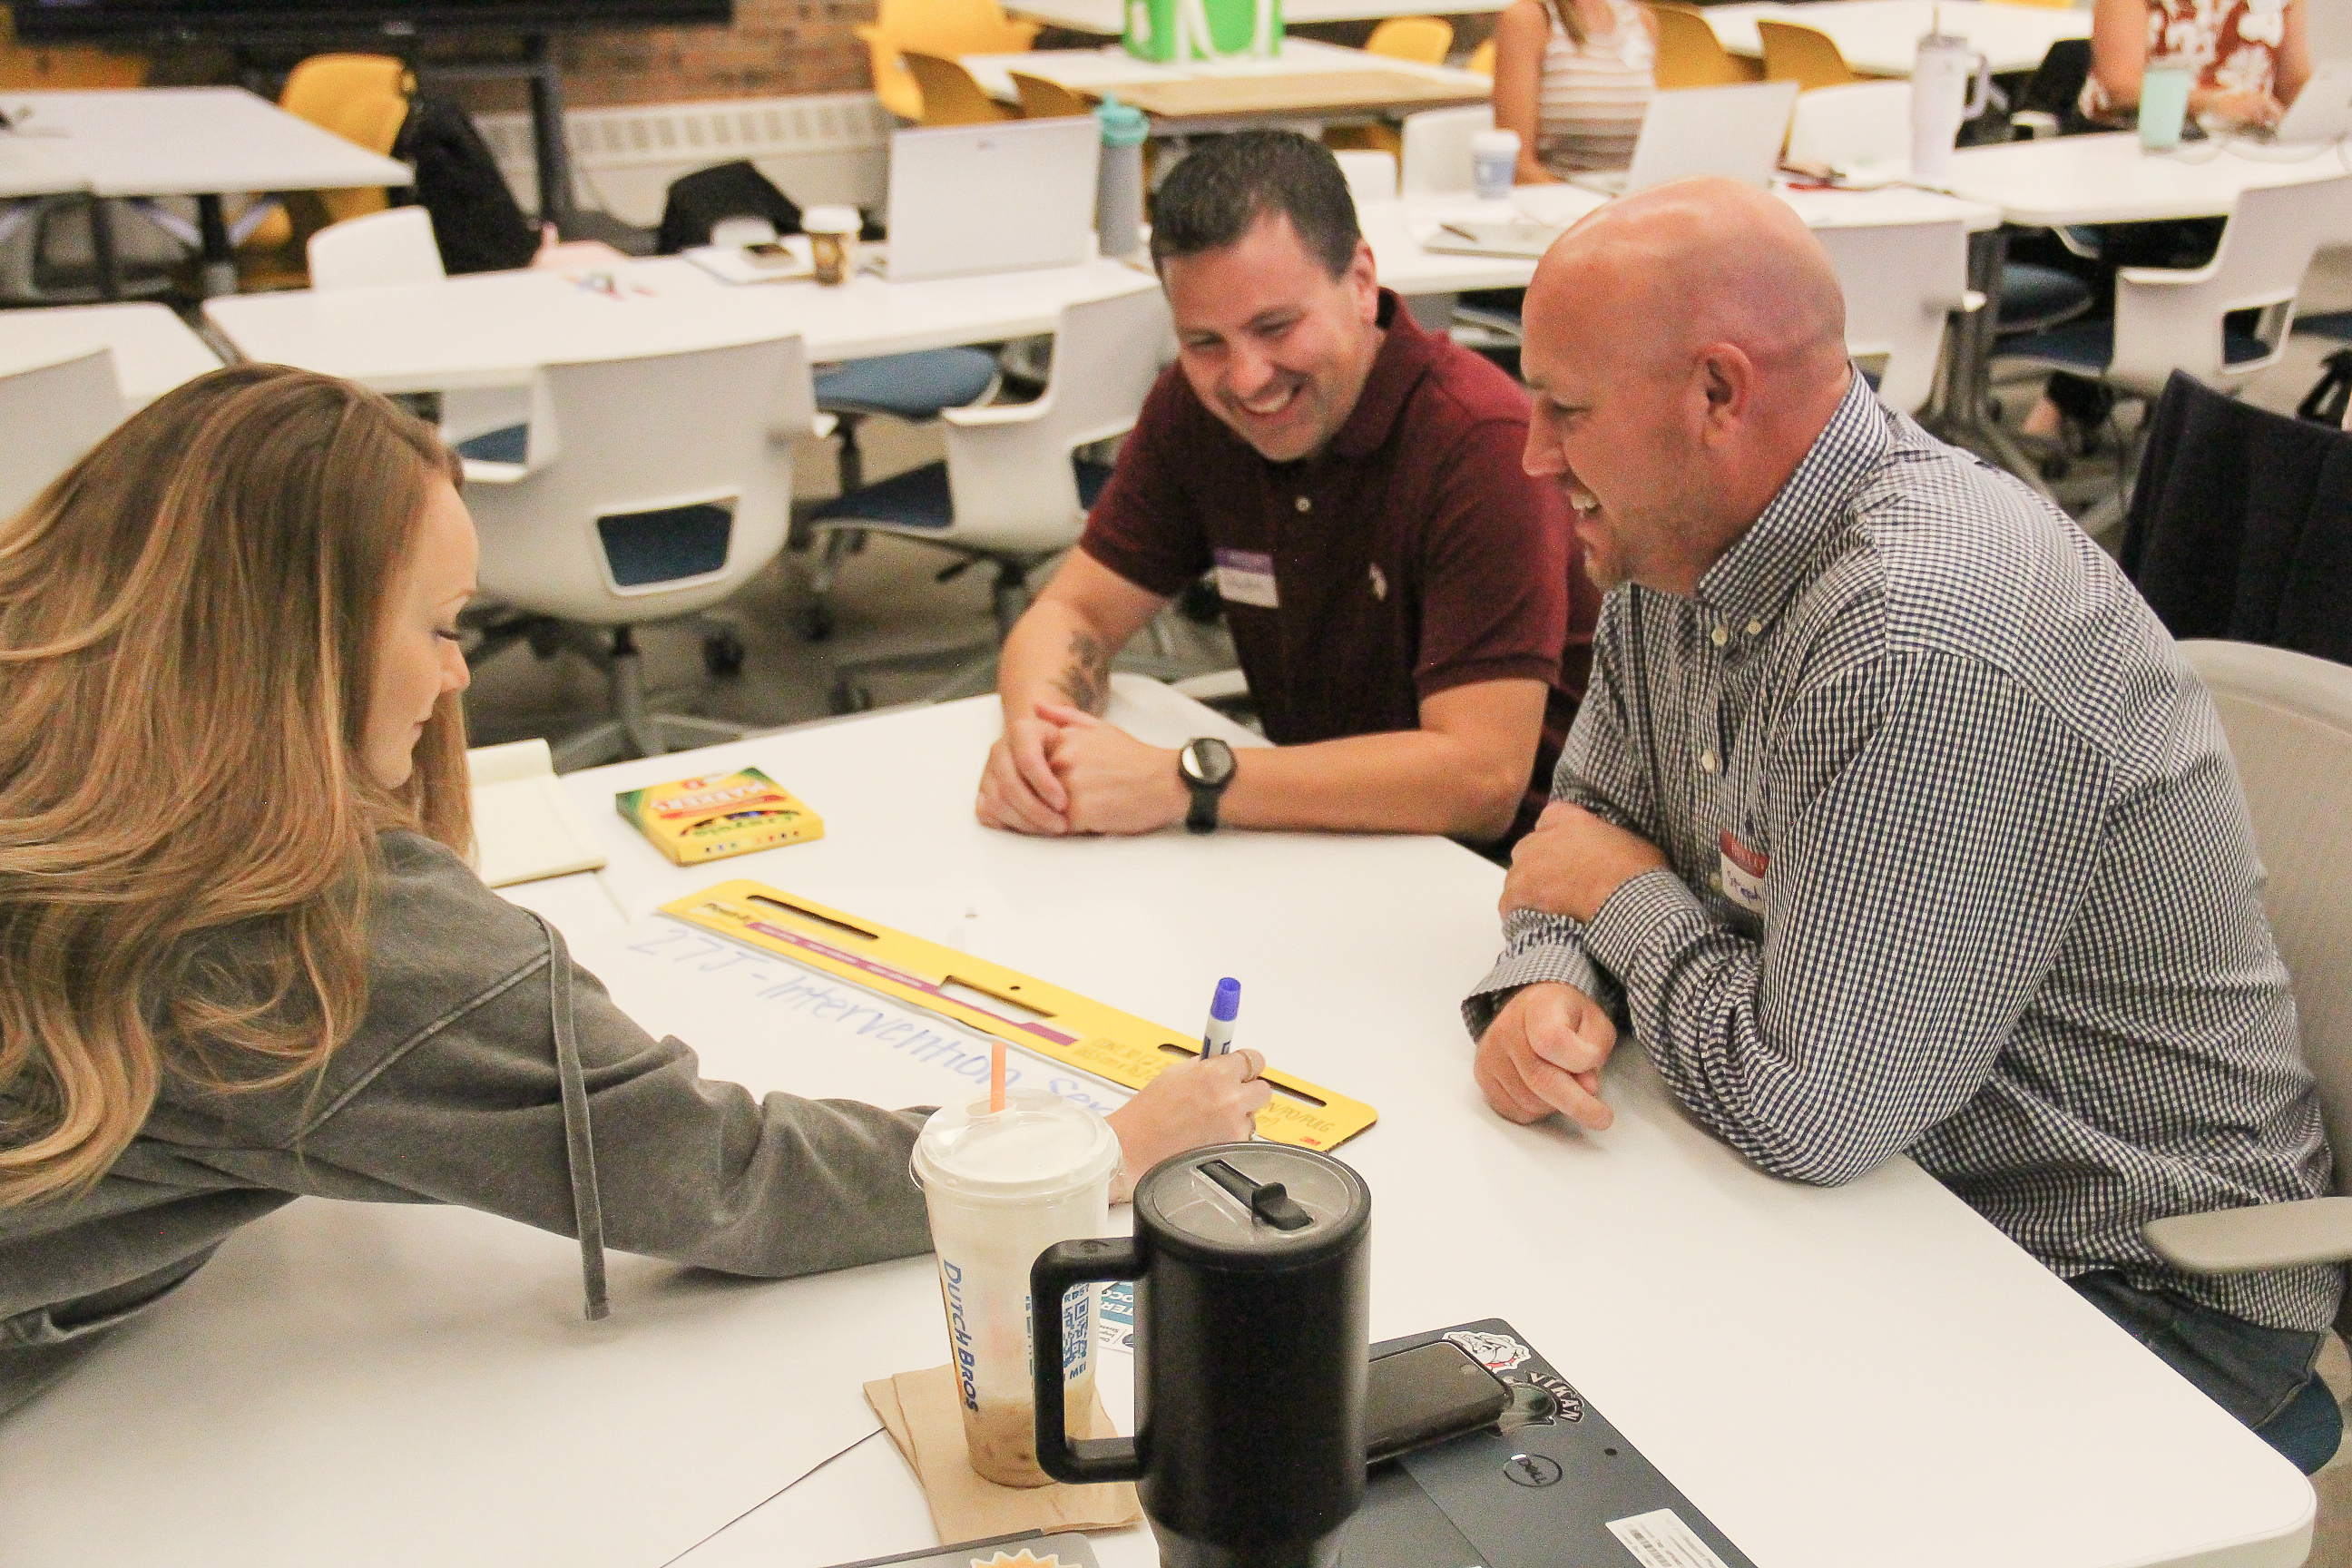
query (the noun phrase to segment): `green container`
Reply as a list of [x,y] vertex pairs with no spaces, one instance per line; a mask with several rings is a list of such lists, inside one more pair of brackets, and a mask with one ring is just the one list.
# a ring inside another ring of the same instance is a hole
[[1126,0],[1125,47],[1137,58],[1160,63],[1271,58],[1278,53],[1283,34],[1280,0]]

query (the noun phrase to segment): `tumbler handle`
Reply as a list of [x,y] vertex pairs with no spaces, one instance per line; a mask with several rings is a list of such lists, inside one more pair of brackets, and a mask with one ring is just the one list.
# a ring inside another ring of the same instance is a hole
[[1071,1439],[1066,1429],[1063,1369],[1063,1303],[1066,1290],[1076,1285],[1099,1281],[1134,1280],[1145,1270],[1135,1241],[1105,1238],[1064,1241],[1045,1249],[1034,1263],[1031,1273],[1036,1451],[1040,1468],[1059,1481],[1086,1483],[1139,1479],[1143,1469],[1133,1438]]

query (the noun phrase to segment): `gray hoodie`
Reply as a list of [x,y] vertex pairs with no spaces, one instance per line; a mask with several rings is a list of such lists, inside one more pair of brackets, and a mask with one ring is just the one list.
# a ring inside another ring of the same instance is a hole
[[[143,1128],[107,1174],[79,1196],[0,1209],[0,1413],[16,1406],[63,1373],[109,1330],[184,1281],[232,1231],[304,1194],[362,1201],[457,1203],[571,1237],[599,1206],[604,1242],[628,1251],[746,1276],[788,1278],[921,1252],[929,1247],[922,1198],[907,1168],[922,1114],[774,1093],[759,1101],[740,1086],[699,1079],[693,1053],[676,1039],[654,1040],[614,1006],[595,979],[569,963],[537,918],[489,892],[453,852],[414,833],[383,837],[384,874],[368,906],[369,995],[364,1021],[318,1072],[278,1089],[227,1095],[169,1076]],[[580,1074],[570,1109],[574,1135],[593,1128],[593,1186],[576,1194],[553,1023],[568,988]],[[551,952],[566,967],[551,984]],[[591,1257],[592,1301],[602,1280]]]

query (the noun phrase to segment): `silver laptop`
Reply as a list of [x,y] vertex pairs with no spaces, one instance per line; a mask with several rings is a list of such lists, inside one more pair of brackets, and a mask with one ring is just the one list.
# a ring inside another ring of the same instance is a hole
[[1800,86],[1792,80],[1660,91],[1652,95],[1628,169],[1573,176],[1572,184],[1612,195],[1629,195],[1675,180],[1704,175],[1722,176],[1759,187],[1769,186],[1787,136]]
[[1077,265],[1091,255],[1099,142],[1099,123],[1089,116],[896,132],[892,136],[884,274],[897,282]]
[[2334,60],[2319,64],[2269,139],[2277,143],[2322,144],[2339,141],[2352,135],[2352,60]]

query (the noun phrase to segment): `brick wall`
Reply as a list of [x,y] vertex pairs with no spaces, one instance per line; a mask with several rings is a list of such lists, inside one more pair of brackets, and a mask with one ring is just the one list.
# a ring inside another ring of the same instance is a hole
[[857,90],[870,86],[866,47],[849,29],[875,16],[874,0],[736,0],[736,21],[731,27],[658,28],[575,37],[561,46],[568,102],[583,108]]

